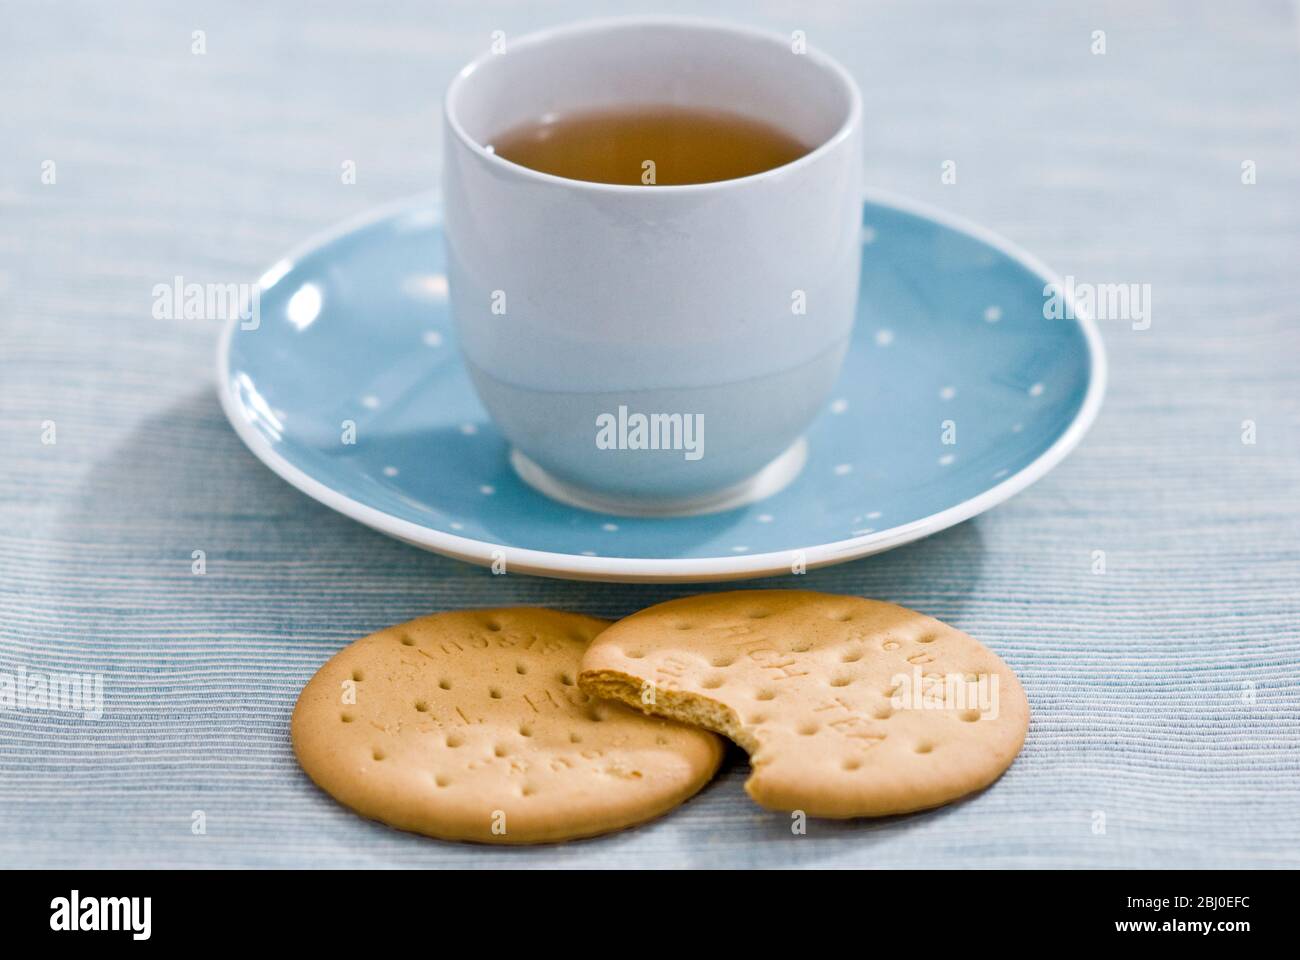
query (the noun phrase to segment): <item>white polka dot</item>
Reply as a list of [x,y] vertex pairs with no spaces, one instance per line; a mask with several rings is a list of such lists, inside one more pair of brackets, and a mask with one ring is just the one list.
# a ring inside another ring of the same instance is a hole
[[1015,423],[1011,428],[1013,433],[1019,433],[1023,431],[1023,424],[1019,423]]
[[495,492],[495,488],[491,485],[481,485],[479,488],[480,493],[487,496],[493,495]]
[[757,516],[757,522],[767,524],[773,522],[773,515],[764,513]]
[[853,535],[866,535],[870,534],[874,532],[874,528],[861,528],[853,531]]
[[939,397],[944,400],[950,400],[954,398],[956,394],[955,388],[951,386],[943,386],[939,392]]
[[989,323],[997,323],[1002,317],[1002,312],[1000,306],[992,305],[985,309],[983,316],[985,321]]
[[1009,474],[1009,470],[1004,468],[998,471],[993,475],[994,479],[1001,479],[1005,477]]
[[377,409],[380,405],[380,401],[378,397],[373,395],[366,395],[361,398],[361,402],[363,406],[369,409]]
[[430,330],[425,332],[422,337],[423,343],[430,347],[436,348],[442,346],[443,342],[443,337],[441,333],[437,331]]
[[304,330],[316,321],[320,313],[323,299],[320,288],[316,284],[310,283],[304,283],[289,299],[285,307],[285,314],[290,323],[300,331]]
[[594,557],[598,555],[595,551],[587,550],[586,551],[582,551],[581,555],[589,557]]
[[463,524],[459,522],[452,522],[450,525],[451,529],[459,531],[459,530],[463,530]]
[[881,511],[873,511],[865,515],[867,519],[879,519],[882,515]]
[[470,436],[477,434],[478,428],[476,424],[470,423],[465,423],[460,425],[459,430],[463,435]]
[[831,413],[836,414],[842,414],[849,408],[848,400],[841,398],[835,400],[831,403],[829,408]]
[[894,332],[888,329],[881,329],[876,332],[875,337],[876,344],[880,346],[888,346],[894,341]]
[[861,244],[868,245],[874,243],[877,235],[875,229],[869,225],[864,225],[861,230]]
[[391,477],[397,476],[399,472],[397,467],[389,465],[383,468],[384,475]]
[[1029,395],[1036,397],[1042,395],[1045,388],[1043,383],[1039,382],[1032,385],[1028,390]]
[[841,464],[834,467],[834,473],[838,476],[843,476],[852,472],[852,465],[848,464]]
[[446,299],[448,295],[448,281],[446,276],[441,274],[426,274],[408,277],[403,284],[403,289],[412,296],[427,301],[441,301]]
[[749,548],[746,546],[733,546],[731,549],[733,553],[742,553],[747,552]]
[[954,461],[956,457],[952,454],[944,454],[938,458],[939,465],[944,466],[951,465]]
[[608,532],[615,532],[619,530],[618,525],[613,523],[602,523],[602,529]]

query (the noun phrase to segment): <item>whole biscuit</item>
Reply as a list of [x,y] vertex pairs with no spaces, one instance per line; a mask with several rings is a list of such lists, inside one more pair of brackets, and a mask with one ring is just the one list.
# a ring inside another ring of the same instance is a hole
[[722,744],[713,734],[665,720],[648,718],[615,703],[596,703],[575,685],[582,652],[608,621],[533,607],[440,613],[383,630],[349,645],[324,664],[300,694],[291,722],[292,743],[300,764],[312,780],[342,804],[392,826],[445,839],[517,844],[555,841],[601,834],[648,820],[680,804],[708,782],[721,760]]
[[584,691],[724,734],[749,752],[753,771],[745,789],[762,807],[836,818],[897,814],[938,806],[989,785],[1012,763],[1028,730],[1028,703],[1017,677],[997,656],[968,635],[912,610],[879,601],[802,591],[762,590],[697,595],[656,605],[624,619],[600,634],[584,655],[579,682]]

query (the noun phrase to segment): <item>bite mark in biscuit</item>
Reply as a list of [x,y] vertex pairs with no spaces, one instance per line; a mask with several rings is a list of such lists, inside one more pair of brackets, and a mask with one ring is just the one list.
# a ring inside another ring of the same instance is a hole
[[640,611],[602,632],[585,653],[579,683],[586,692],[725,735],[749,752],[753,771],[745,789],[763,807],[827,817],[877,816],[909,812],[944,804],[989,785],[1012,763],[1022,744],[1028,727],[1028,704],[1017,677],[998,657],[974,639],[930,617],[888,603],[803,591],[738,591],[683,598]]

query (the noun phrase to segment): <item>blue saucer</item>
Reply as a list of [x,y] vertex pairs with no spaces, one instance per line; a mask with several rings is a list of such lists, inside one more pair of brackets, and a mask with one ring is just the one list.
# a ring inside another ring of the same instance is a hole
[[596,513],[552,501],[520,480],[509,463],[507,445],[487,418],[460,363],[448,309],[443,247],[435,199],[427,195],[384,210],[317,240],[271,267],[261,279],[259,324],[232,318],[219,346],[218,381],[223,407],[240,437],[273,471],[309,495],[354,519],[417,546],[473,562],[547,576],[622,581],[707,581],[777,574],[858,558],[926,536],[995,506],[1045,474],[1075,446],[1099,411],[1106,367],[1095,324],[1075,308],[1074,319],[1044,319],[1045,285],[1055,280],[1043,266],[988,232],[910,203],[870,196],[863,207],[863,286],[854,339],[832,399],[807,434],[808,462],[792,484],[762,502],[720,513],[680,518],[630,518]]

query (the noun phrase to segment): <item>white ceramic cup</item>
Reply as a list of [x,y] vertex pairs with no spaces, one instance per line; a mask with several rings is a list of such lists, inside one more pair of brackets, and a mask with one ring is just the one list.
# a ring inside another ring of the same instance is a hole
[[[636,18],[585,22],[512,40],[468,65],[454,78],[445,98],[444,210],[451,302],[461,348],[480,398],[513,448],[512,461],[524,479],[553,497],[597,510],[628,514],[697,513],[723,509],[769,494],[796,475],[805,457],[801,435],[822,407],[837,376],[853,324],[859,276],[862,155],[860,94],[843,67],[788,37],[710,21]],[[494,137],[522,123],[589,109],[665,104],[728,111],[770,123],[812,148],[793,162],[746,177],[691,185],[614,185],[556,177],[506,161],[490,148]]]

